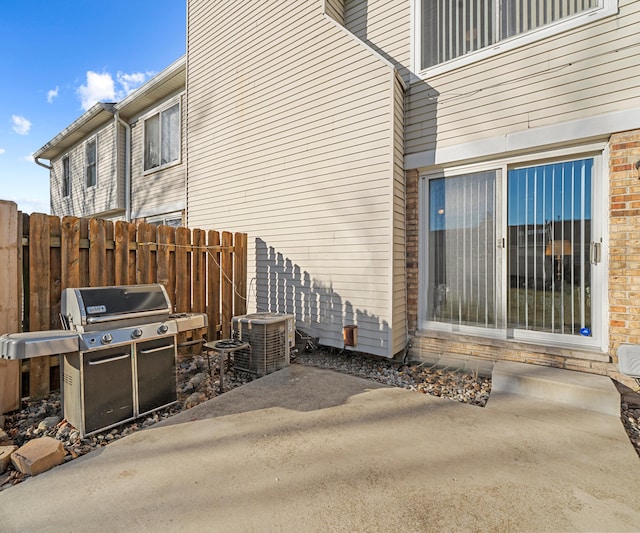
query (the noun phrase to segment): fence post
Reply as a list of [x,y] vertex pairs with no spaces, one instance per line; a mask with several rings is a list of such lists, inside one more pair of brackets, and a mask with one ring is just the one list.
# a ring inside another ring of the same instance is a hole
[[207,241],[209,248],[207,284],[208,282],[208,302],[207,311],[209,327],[208,332],[208,341],[218,340],[218,328],[220,325],[220,302],[221,298],[220,289],[221,272],[220,261],[220,253],[218,249],[220,245],[220,236],[219,232],[209,229]]
[[[20,332],[21,304],[21,272],[22,266],[19,262],[19,249],[22,245],[21,238],[19,240],[17,205],[12,202],[0,200],[0,264],[3,268],[0,268],[0,334]],[[0,359],[0,414],[20,409],[20,386],[21,382],[20,369],[20,361]]]
[[233,316],[242,315],[246,314],[247,302],[247,233],[235,233],[234,238],[234,297]]
[[233,243],[233,235],[231,232],[223,231],[222,236],[222,246],[221,263],[222,273],[221,288],[222,302],[221,325],[222,329],[221,334],[224,339],[231,337],[231,323],[233,315],[233,300],[234,296],[233,287],[233,255],[232,251]]
[[[29,300],[28,304],[30,309],[30,331],[42,331],[50,329],[51,273],[51,236],[50,215],[35,213],[30,216],[29,227]],[[29,358],[29,396],[33,397],[44,396],[50,392],[50,360],[49,356]]]

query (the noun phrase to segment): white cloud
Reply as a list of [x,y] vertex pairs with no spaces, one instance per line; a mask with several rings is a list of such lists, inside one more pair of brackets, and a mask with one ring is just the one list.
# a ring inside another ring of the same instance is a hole
[[127,73],[117,72],[117,80],[120,85],[125,97],[129,94],[134,90],[144,83],[147,77],[147,74],[141,72],[126,74]]
[[4,154],[6,150],[4,148],[0,148],[0,155]]
[[25,118],[21,116],[16,115],[12,115],[13,127],[14,132],[20,135],[27,135],[29,132],[32,125],[30,121]]
[[[106,72],[100,74],[92,71],[87,71],[86,78],[86,85],[81,85],[77,90],[81,103],[82,108],[86,111],[97,102],[113,102],[118,101],[124,98],[155,74],[151,72],[141,72],[129,73],[117,72],[115,82],[113,77],[110,73]],[[56,96],[58,87],[56,87]]]
[[59,92],[59,88],[57,85],[56,88],[52,90],[48,91],[47,96],[47,101],[48,103],[52,103],[55,98],[57,98]]
[[82,108],[86,111],[96,103],[100,101],[115,101],[115,87],[113,79],[109,73],[98,73],[91,71],[87,71],[87,81],[86,85],[82,85],[76,90],[80,97]]
[[23,160],[27,162],[33,163],[35,160],[32,154],[30,154],[23,157]]

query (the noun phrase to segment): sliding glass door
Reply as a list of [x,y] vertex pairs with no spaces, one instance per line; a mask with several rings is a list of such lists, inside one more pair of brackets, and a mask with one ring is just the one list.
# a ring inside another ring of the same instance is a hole
[[508,208],[507,225],[508,261],[507,320],[508,328],[587,336],[591,335],[591,266],[590,261],[592,208],[591,204],[593,159],[582,159],[574,161],[510,169],[508,173]]
[[492,169],[457,174],[434,176],[426,180],[425,203],[427,207],[425,261],[427,266],[425,320],[431,327],[453,331],[485,331],[486,335],[533,340],[555,339],[569,344],[588,345],[599,327],[592,313],[594,276],[600,250],[594,235],[593,216],[594,156],[535,164],[501,164]]

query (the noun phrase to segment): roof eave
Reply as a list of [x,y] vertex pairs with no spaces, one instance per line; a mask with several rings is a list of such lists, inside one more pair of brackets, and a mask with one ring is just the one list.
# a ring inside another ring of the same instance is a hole
[[39,158],[46,159],[50,161],[69,149],[75,144],[109,121],[113,117],[114,111],[114,103],[110,103],[98,102],[82,115],[32,155],[35,159]]
[[118,112],[123,117],[131,117],[140,112],[148,106],[149,98],[156,101],[180,90],[184,90],[186,82],[186,56],[182,56],[177,60],[114,106],[114,112]]

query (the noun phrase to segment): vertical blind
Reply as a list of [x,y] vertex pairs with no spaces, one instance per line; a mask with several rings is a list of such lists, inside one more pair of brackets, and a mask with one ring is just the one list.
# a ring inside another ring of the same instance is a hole
[[489,171],[458,177],[432,179],[429,183],[429,226],[428,249],[429,264],[428,305],[429,320],[459,325],[468,325],[492,328],[497,327],[498,311],[496,268],[496,219],[495,198],[496,171]]
[[439,64],[491,45],[497,42],[594,8],[598,8],[600,0],[422,0],[421,6],[422,62],[422,69]]
[[526,32],[587,10],[598,7],[598,0],[501,0],[501,7],[502,33],[499,38],[503,39]]

